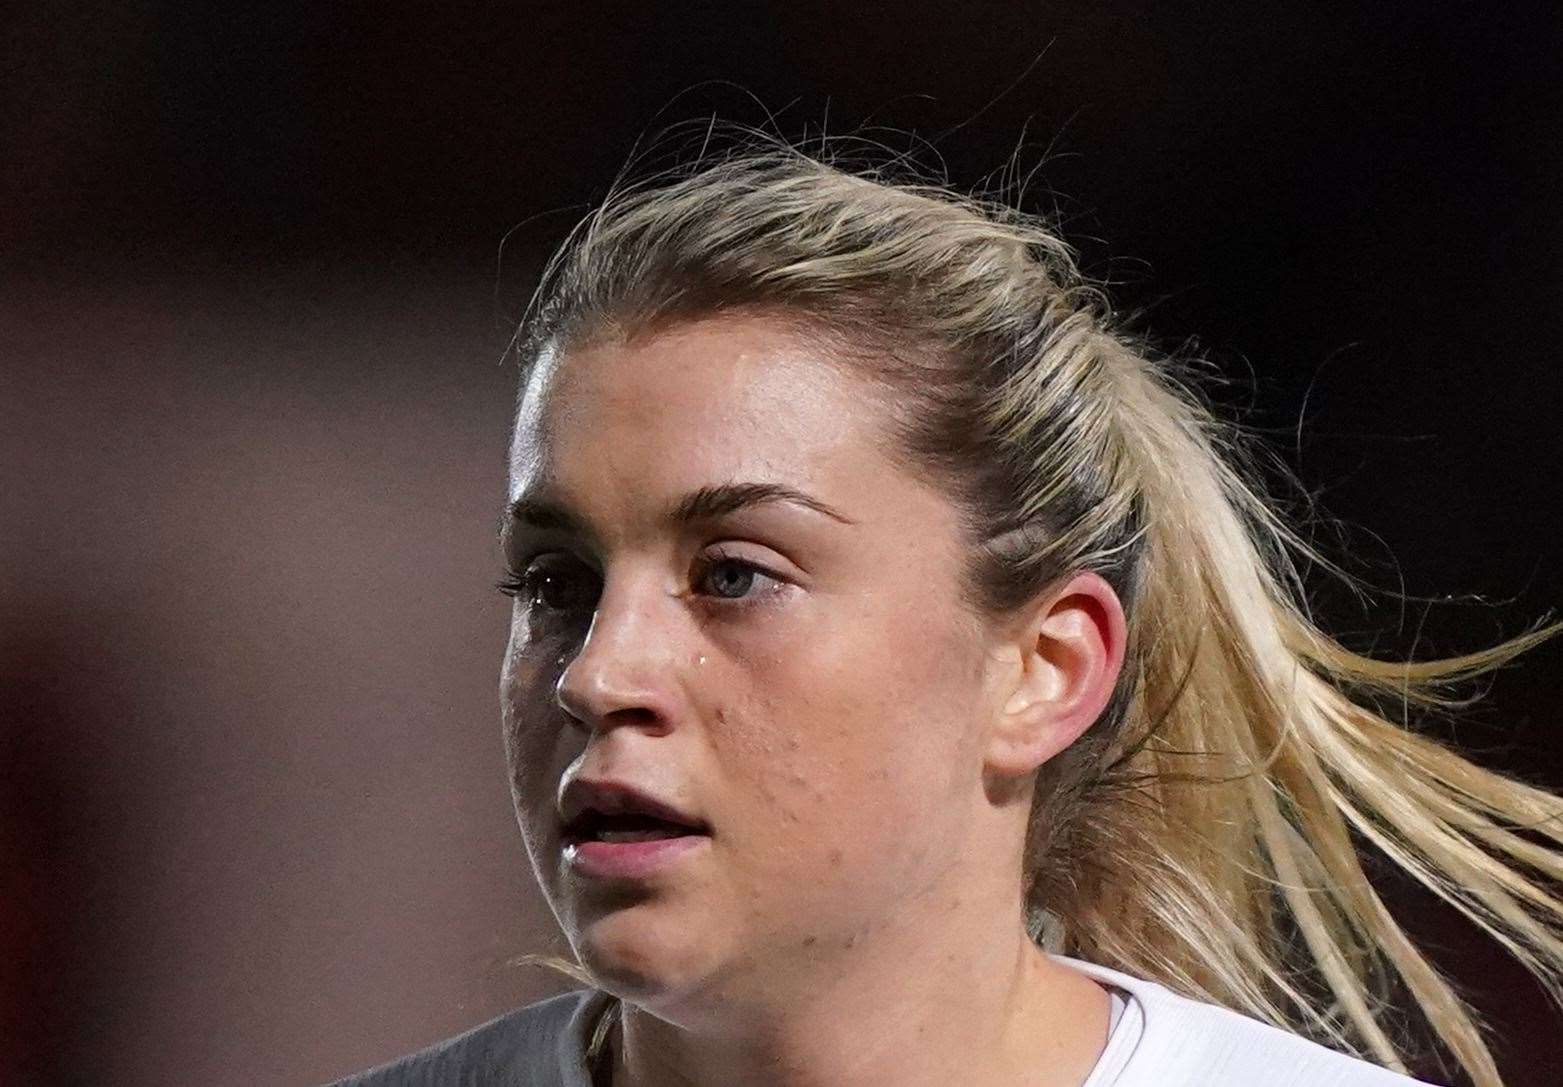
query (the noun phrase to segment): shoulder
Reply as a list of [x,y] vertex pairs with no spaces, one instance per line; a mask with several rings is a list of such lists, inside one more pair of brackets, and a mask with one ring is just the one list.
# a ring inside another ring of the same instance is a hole
[[333,1082],[329,1087],[415,1087],[456,1084],[489,1087],[503,1087],[544,1084],[571,1087],[578,1081],[567,1073],[580,1054],[575,1037],[603,994],[599,990],[577,989],[515,1009],[460,1034],[388,1062]]
[[1153,1083],[1161,1087],[1187,1084],[1202,1087],[1248,1087],[1261,1082],[1267,1087],[1416,1087],[1422,1082],[1342,1053],[1227,1008],[1190,999],[1159,984],[1092,964],[1059,956],[1060,960],[1131,994],[1143,1013],[1143,1035],[1123,1071],[1122,1087]]

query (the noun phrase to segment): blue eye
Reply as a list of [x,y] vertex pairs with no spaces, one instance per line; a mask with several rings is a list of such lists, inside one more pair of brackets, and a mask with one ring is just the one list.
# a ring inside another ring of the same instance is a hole
[[[495,586],[501,593],[523,601],[528,609],[546,613],[589,612],[593,609],[597,590],[595,576],[577,576],[585,567],[578,563],[537,563],[535,556],[521,573],[509,569]],[[781,589],[783,581],[763,568],[717,549],[699,561],[695,575],[696,589],[716,600],[741,604],[754,602]],[[756,577],[771,582],[771,587],[755,592]]]
[[[716,550],[704,561],[701,570],[701,580],[713,586],[721,586],[712,595],[725,600],[742,600],[750,597],[749,589],[753,586],[757,576],[776,582],[775,578],[760,567]],[[719,576],[713,579],[708,576],[721,571],[727,576]]]
[[570,578],[567,570],[553,564],[536,565],[534,561],[521,574],[509,569],[496,586],[501,593],[522,600],[528,607],[555,612],[571,611],[580,607],[582,602],[572,600],[568,590],[580,580]]

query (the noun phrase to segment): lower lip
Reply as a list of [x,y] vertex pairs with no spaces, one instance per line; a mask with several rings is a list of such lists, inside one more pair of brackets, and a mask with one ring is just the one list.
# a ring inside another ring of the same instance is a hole
[[645,878],[666,869],[680,858],[709,843],[709,835],[693,834],[670,838],[616,843],[597,841],[570,843],[564,847],[564,859],[571,869],[583,875],[596,878]]

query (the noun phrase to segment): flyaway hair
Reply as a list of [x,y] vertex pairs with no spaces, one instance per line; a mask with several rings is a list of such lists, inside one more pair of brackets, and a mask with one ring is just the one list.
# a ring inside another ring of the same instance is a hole
[[[1112,703],[1079,741],[1039,770],[1027,841],[1025,923],[1042,946],[1135,974],[1404,1071],[1405,1045],[1390,1021],[1389,994],[1400,984],[1471,1079],[1483,1087],[1502,1083],[1473,1012],[1395,921],[1365,874],[1358,846],[1376,851],[1470,918],[1528,969],[1563,1007],[1563,798],[1479,766],[1413,728],[1412,712],[1449,713],[1473,703],[1450,692],[1563,630],[1558,622],[1469,655],[1429,661],[1380,660],[1348,650],[1313,623],[1298,563],[1304,559],[1358,589],[1356,578],[1313,549],[1261,481],[1265,449],[1237,424],[1221,419],[1200,390],[1195,360],[1164,356],[1127,331],[1104,293],[1081,277],[1072,251],[1041,218],[994,199],[959,194],[897,162],[848,166],[825,140],[804,149],[734,125],[678,165],[632,182],[623,175],[550,260],[514,345],[524,369],[543,352],[737,310],[785,319],[887,391],[895,449],[907,468],[943,484],[971,538],[966,601],[976,615],[1003,616],[1079,570],[1095,570],[1118,592],[1130,625],[1127,656]],[[533,954],[581,982],[597,984],[579,964]]]

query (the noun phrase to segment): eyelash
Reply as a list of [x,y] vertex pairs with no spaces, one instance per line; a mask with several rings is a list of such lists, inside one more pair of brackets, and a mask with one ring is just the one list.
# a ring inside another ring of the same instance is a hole
[[[726,606],[740,607],[755,606],[781,590],[786,583],[780,576],[754,563],[716,547],[701,559],[697,581],[719,566],[730,565],[769,579],[777,584],[772,588],[738,597],[723,597],[712,594],[711,598]],[[522,600],[528,607],[536,607],[543,611],[554,612],[565,610],[550,608],[533,599],[542,578],[550,572],[546,568],[539,569],[530,565],[545,552],[538,552],[524,558],[521,573],[509,568],[496,584],[498,591],[504,595]]]

